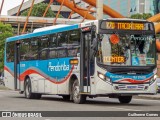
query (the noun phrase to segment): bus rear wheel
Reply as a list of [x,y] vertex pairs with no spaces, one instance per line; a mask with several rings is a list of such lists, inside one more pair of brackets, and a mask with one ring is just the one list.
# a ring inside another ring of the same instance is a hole
[[24,93],[26,98],[29,99],[40,99],[41,98],[41,94],[36,93],[32,93],[31,84],[30,78],[27,78],[25,82],[25,87],[24,85],[25,89]]
[[132,98],[132,96],[119,96],[118,98],[120,102],[120,103],[125,104],[127,104],[131,102]]
[[85,95],[81,95],[80,92],[80,88],[78,80],[75,80],[72,87],[72,92],[73,102],[77,104],[80,104],[85,103],[86,99],[86,96]]

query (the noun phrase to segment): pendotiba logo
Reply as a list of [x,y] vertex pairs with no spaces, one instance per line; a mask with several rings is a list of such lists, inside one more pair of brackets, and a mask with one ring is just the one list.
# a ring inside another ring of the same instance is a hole
[[131,39],[136,40],[145,41],[150,40],[148,41],[153,41],[154,39],[150,36],[139,37],[133,36],[135,35],[131,35]]
[[49,62],[48,67],[48,71],[69,71],[70,66],[65,64],[65,62],[61,64],[58,62],[57,65],[52,65],[52,62]]

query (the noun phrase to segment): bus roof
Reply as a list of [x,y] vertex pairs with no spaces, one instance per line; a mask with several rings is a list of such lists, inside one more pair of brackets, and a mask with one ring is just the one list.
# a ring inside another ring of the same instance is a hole
[[44,27],[35,29],[33,32],[33,33],[37,32],[41,32],[44,31],[51,30],[64,27],[69,26],[71,25],[61,24],[61,25],[57,25]]
[[18,40],[25,39],[33,37],[36,37],[48,34],[52,34],[57,32],[61,32],[70,30],[77,29],[79,28],[79,24],[76,24],[72,25],[64,25],[63,27],[63,25],[52,27],[52,26],[48,28],[50,29],[45,29],[41,28],[38,30],[37,28],[36,32],[31,33],[27,34],[25,34],[21,35],[8,38],[7,38],[6,42],[9,42]]

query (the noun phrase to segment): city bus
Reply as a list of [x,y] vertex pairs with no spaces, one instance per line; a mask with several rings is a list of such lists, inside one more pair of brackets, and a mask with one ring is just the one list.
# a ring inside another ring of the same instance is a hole
[[5,86],[11,89],[16,90],[25,95],[26,99],[40,99],[44,95],[57,95],[62,96],[64,100],[71,100],[78,104],[86,102],[86,97],[92,98],[104,96],[102,97],[117,98],[121,104],[122,103],[126,104],[131,102],[133,95],[145,94],[149,94],[151,95],[156,94],[156,74],[157,70],[156,65],[156,46],[155,31],[153,23],[144,20],[108,18],[108,19],[89,21],[82,23],[71,25],[58,25],[41,28],[35,30],[31,33],[7,38],[5,45],[5,55],[4,76]]

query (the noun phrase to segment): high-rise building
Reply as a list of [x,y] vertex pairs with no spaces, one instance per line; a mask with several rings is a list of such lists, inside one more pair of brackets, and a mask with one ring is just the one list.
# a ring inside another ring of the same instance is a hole
[[151,13],[153,16],[155,13],[154,0],[104,0],[104,4],[108,5],[108,6],[122,14],[123,16],[128,17],[134,14],[138,13],[142,14],[143,13]]
[[[108,0],[104,0],[104,4],[108,6],[121,14],[126,17],[129,17],[134,14],[141,13],[139,14],[146,13],[151,13],[153,16],[156,12],[155,11],[157,6],[156,6],[158,2],[159,1],[159,7],[160,5],[160,0]],[[85,4],[82,0],[75,0],[76,4],[81,7],[83,8],[87,8],[89,6],[86,2]],[[81,16],[76,13],[72,15],[72,18],[82,18]],[[109,16],[104,14],[104,18],[108,18]],[[95,13],[91,13],[94,15],[95,17]],[[93,9],[91,10],[95,10],[97,9]],[[159,9],[160,11],[160,6]],[[156,3],[154,2],[156,1]]]
[[153,4],[155,12],[154,10],[154,12],[155,14],[160,13],[160,0],[153,0]]

